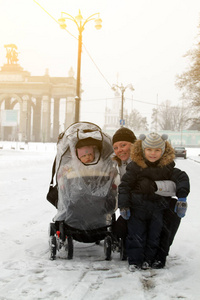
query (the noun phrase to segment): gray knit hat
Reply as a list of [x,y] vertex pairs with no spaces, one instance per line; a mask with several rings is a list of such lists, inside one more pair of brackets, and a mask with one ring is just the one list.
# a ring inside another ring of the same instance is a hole
[[158,134],[154,132],[152,132],[146,136],[143,134],[142,133],[139,137],[140,140],[142,140],[142,146],[143,152],[145,148],[161,148],[162,150],[162,156],[165,150],[165,142],[168,138],[168,135],[166,134],[164,134],[161,136]]

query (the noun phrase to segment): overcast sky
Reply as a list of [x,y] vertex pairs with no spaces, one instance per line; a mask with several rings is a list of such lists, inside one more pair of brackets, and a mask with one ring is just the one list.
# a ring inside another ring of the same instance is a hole
[[76,78],[77,56],[77,43],[78,31],[75,24],[71,21],[67,21],[67,28],[74,37],[60,28],[54,19],[60,18],[62,10],[75,17],[80,8],[83,18],[87,18],[91,15],[99,12],[102,20],[102,29],[96,31],[93,20],[86,24],[83,34],[83,46],[81,72],[83,93],[82,97],[81,120],[95,122],[102,127],[105,105],[111,105],[111,99],[114,94],[110,87],[113,84],[133,84],[135,91],[131,92],[127,90],[125,94],[125,108],[135,107],[144,116],[150,117],[154,104],[169,100],[174,104],[180,104],[181,92],[175,88],[175,76],[183,72],[187,67],[187,59],[183,57],[186,53],[195,43],[197,39],[198,27],[200,20],[200,0],[194,0],[122,0],[75,0],[71,1],[65,0],[0,0],[0,26],[1,30],[0,49],[0,67],[6,62],[6,52],[4,45],[12,43],[17,45],[19,53],[19,64],[33,75],[44,75],[47,67],[51,76],[68,76],[69,68],[73,67]]

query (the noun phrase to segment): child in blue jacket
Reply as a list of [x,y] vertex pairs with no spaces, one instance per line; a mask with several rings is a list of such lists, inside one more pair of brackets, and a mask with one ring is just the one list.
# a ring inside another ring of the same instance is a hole
[[156,133],[150,133],[148,136],[141,135],[131,148],[131,162],[129,163],[119,185],[119,194],[118,205],[122,216],[128,220],[128,235],[126,241],[126,248],[129,266],[129,271],[134,271],[138,268],[146,269],[153,266],[155,262],[160,240],[160,236],[163,225],[163,216],[164,212],[170,205],[171,198],[152,193],[147,194],[143,193],[136,193],[137,187],[137,183],[143,178],[147,178],[154,181],[163,180],[171,180],[176,177],[176,195],[178,200],[175,206],[175,210],[179,216],[183,217],[187,207],[186,198],[189,193],[189,179],[186,173],[176,168],[174,161],[174,150],[167,140],[167,135],[160,136]]

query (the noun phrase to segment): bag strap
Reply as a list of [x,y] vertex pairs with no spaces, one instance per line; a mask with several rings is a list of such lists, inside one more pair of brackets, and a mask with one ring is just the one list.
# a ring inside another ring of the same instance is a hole
[[51,179],[50,186],[53,186],[53,179],[55,174],[56,162],[56,157],[55,157],[52,168],[52,175]]

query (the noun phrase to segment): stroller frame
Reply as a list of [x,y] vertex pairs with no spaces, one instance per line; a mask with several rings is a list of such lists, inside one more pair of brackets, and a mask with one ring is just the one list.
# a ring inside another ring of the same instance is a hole
[[[57,221],[54,223],[50,223],[49,230],[49,260],[55,260],[57,252],[64,248],[67,254],[67,259],[73,259],[74,250],[74,246],[73,242],[74,240],[85,243],[93,243],[100,244],[100,241],[104,240],[104,250],[105,260],[112,260],[112,252],[120,252],[120,260],[126,260],[125,245],[124,241],[120,238],[116,238],[112,231],[112,225],[92,230],[81,230],[73,228],[69,226],[63,221]],[[113,215],[113,220],[115,223],[115,215]]]

